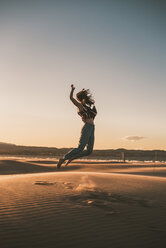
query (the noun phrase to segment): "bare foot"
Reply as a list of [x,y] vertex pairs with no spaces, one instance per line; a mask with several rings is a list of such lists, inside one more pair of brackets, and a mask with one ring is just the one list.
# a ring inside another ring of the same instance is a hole
[[74,159],[70,159],[65,163],[65,167],[66,166]]
[[57,164],[57,168],[59,169],[64,161],[66,160],[62,158],[60,158]]

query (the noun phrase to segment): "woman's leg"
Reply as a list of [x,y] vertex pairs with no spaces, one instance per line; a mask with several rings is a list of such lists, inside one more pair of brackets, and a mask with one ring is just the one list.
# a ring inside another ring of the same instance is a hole
[[83,152],[84,149],[86,145],[87,145],[91,135],[93,126],[88,123],[85,123],[85,124],[82,129],[81,133],[81,137],[80,138],[78,147],[73,149],[67,153],[64,157],[65,159],[69,159]]
[[67,153],[64,157],[60,159],[57,165],[57,168],[60,168],[61,164],[66,160],[70,160],[70,159],[83,151],[85,147],[88,142],[91,135],[91,130],[92,132],[93,125],[89,124],[90,123],[85,123],[85,124],[82,129],[78,147],[73,149]]
[[94,126],[92,126],[92,127],[89,139],[87,143],[87,149],[85,150],[83,150],[76,154],[71,157],[66,164],[67,165],[73,160],[81,157],[90,155],[92,153],[94,144]]

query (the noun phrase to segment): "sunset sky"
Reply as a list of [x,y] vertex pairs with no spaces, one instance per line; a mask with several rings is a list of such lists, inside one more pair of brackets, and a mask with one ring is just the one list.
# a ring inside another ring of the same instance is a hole
[[95,121],[96,129],[95,149],[119,148],[136,149],[166,149],[166,18],[165,14],[166,6],[163,1],[143,0],[90,0],[20,1],[12,1],[0,1],[0,111],[1,115],[0,128],[0,142],[7,142],[22,145],[65,147],[73,147],[77,145],[83,123],[77,113],[77,109],[70,101],[69,96],[71,82],[75,85],[77,92],[83,88],[89,88],[94,96],[98,113]]

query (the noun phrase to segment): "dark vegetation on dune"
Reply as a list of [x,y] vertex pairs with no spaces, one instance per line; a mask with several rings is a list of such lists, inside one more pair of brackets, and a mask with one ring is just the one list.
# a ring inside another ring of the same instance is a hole
[[[129,160],[135,160],[146,161],[150,160],[155,161],[166,161],[166,151],[162,150],[137,150],[117,149],[109,149],[105,150],[94,150],[92,154],[86,158],[95,159],[103,159],[122,160],[122,161]],[[72,148],[64,148],[46,147],[24,146],[19,146],[17,145],[0,142],[0,155],[13,156],[26,156],[47,157],[58,157],[63,155],[71,149]]]

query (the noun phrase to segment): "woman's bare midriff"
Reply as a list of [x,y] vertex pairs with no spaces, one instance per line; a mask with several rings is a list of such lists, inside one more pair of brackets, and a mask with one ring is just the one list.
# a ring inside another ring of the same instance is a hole
[[94,120],[91,118],[89,119],[88,119],[84,122],[86,123],[87,122],[91,124],[94,124]]

